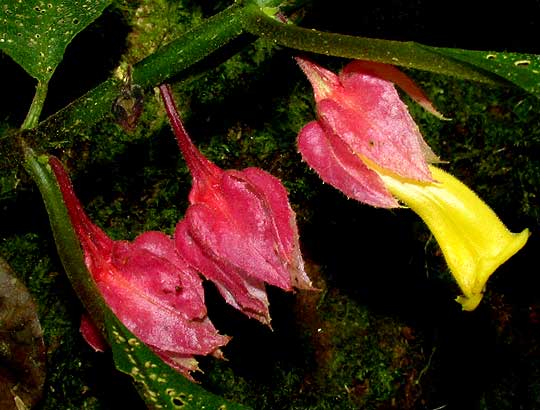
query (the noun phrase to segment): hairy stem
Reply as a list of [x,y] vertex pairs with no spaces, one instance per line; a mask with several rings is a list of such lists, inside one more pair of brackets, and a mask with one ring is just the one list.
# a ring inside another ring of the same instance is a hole
[[492,74],[455,59],[450,58],[439,53],[436,48],[413,42],[405,42],[367,38],[319,31],[282,23],[270,17],[257,7],[252,5],[244,20],[244,27],[246,31],[258,37],[266,38],[277,44],[302,51],[354,59],[359,59],[379,62],[443,74],[491,84],[507,84],[503,80]]
[[[183,36],[161,48],[135,65],[132,74],[134,83],[144,88],[156,86],[171,78],[180,75],[241,35],[245,9],[236,4],[204,21],[198,26],[187,32]],[[113,102],[118,95],[122,86],[120,81],[111,77],[55,114],[46,119],[36,127],[31,138],[40,146],[46,147],[44,143],[53,137],[57,139],[69,134],[76,134],[81,127],[88,128],[99,121],[110,113]]]

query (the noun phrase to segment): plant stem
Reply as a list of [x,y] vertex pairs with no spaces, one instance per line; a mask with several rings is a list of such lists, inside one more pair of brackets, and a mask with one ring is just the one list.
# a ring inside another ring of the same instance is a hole
[[[188,69],[206,58],[241,35],[243,31],[242,27],[245,9],[236,4],[211,17],[179,38],[173,41],[133,66],[132,74],[134,83],[144,88],[154,87],[173,77],[186,73]],[[118,95],[122,85],[119,80],[111,77],[58,112],[49,117],[38,126],[33,137],[36,142],[45,142],[52,136],[58,139],[60,135],[75,135],[81,127],[88,128],[110,113],[113,102]]]
[[[496,75],[452,56],[444,54],[445,50],[412,42],[402,42],[358,37],[322,32],[281,23],[265,14],[257,4],[247,3],[244,7],[238,2],[210,18],[138,63],[133,68],[133,82],[145,88],[156,86],[174,77],[185,76],[201,68],[200,63],[235,40],[244,39],[243,45],[260,37],[293,49],[328,55],[369,60],[444,74],[491,84],[508,85],[507,81]],[[111,77],[46,120],[37,124],[46,89],[38,85],[35,101],[23,126],[24,129],[33,128],[26,138],[29,142],[33,140],[35,149],[48,150],[47,142],[52,138],[61,139],[68,135],[70,142],[77,136],[81,128],[89,128],[110,113],[113,102],[120,92],[122,85],[119,80]],[[0,167],[6,162],[4,158],[0,158]]]
[[35,94],[29,110],[25,119],[22,125],[21,124],[21,129],[25,130],[34,128],[38,124],[39,120],[47,94],[48,88],[48,82],[44,82],[38,81]]
[[133,68],[133,81],[144,88],[159,85],[172,77],[177,75],[206,58],[242,34],[245,9],[237,4],[230,7],[206,20],[198,26],[187,32],[180,38],[166,45],[137,64]]
[[250,5],[244,21],[244,27],[246,31],[258,37],[265,38],[277,44],[302,51],[347,58],[368,60],[438,73],[491,84],[509,84],[496,76],[486,71],[481,70],[468,64],[443,55],[435,48],[412,42],[405,42],[367,38],[319,31],[282,23],[268,16],[256,6]]
[[47,155],[38,156],[22,142],[25,159],[25,168],[37,185],[41,193],[49,218],[58,253],[68,277],[74,289],[94,323],[103,335],[107,335],[105,327],[105,319],[108,309],[105,304],[98,289],[86,267],[81,247],[74,231],[61,193],[55,177],[50,168]]

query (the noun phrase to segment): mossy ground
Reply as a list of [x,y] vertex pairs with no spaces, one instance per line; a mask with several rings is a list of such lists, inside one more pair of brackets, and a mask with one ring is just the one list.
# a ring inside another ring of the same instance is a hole
[[[452,299],[459,293],[428,230],[414,214],[404,209],[391,212],[370,208],[349,200],[324,184],[301,162],[295,147],[295,136],[301,126],[315,117],[309,86],[292,59],[293,53],[258,41],[225,64],[173,85],[189,132],[202,151],[222,168],[259,166],[284,180],[298,219],[303,250],[310,273],[320,291],[289,295],[269,288],[273,331],[245,318],[222,302],[214,288],[208,286],[209,313],[217,328],[234,338],[224,350],[228,362],[203,357],[200,364],[205,373],[196,376],[207,389],[258,409],[407,409],[424,408],[509,410],[517,408],[540,409],[540,282],[536,273],[539,248],[540,119],[539,100],[514,89],[489,88],[479,84],[418,72],[410,72],[449,120],[441,122],[410,103],[410,109],[430,145],[448,164],[443,166],[470,186],[493,207],[504,222],[515,232],[528,226],[533,233],[527,246],[491,277],[484,300],[476,312],[464,313]],[[48,352],[48,378],[41,410],[144,408],[127,378],[115,371],[109,355],[93,353],[78,333],[81,308],[59,264],[39,195],[23,174],[2,169],[0,250],[36,297]],[[115,239],[132,239],[145,230],[159,229],[170,234],[185,210],[191,180],[155,94],[147,89],[144,114],[136,130],[128,135],[110,118],[64,142],[59,140],[51,149],[69,165],[76,190],[91,217]],[[136,44],[156,45],[216,10],[206,2],[188,2],[185,7],[157,1],[153,10],[143,0],[135,5],[122,4],[112,7],[93,29],[96,34],[111,21],[123,23],[117,52],[105,55],[107,61],[142,58]],[[2,106],[2,130],[17,125],[20,115],[16,104]],[[52,89],[51,105],[60,104],[64,89],[71,85],[60,81]],[[140,20],[128,43],[126,28],[135,15]],[[66,68],[78,56],[75,42],[72,53],[66,56]],[[24,80],[26,74],[9,67],[10,75]],[[340,68],[344,61],[324,59],[326,63]]]

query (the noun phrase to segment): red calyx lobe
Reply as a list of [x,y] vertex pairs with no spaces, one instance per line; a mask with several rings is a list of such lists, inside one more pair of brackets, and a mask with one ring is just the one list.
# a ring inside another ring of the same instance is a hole
[[427,99],[411,80],[394,67],[383,64],[356,61],[347,65],[339,76],[305,59],[297,58],[298,63],[312,84],[317,107],[318,120],[307,125],[300,131],[298,139],[299,150],[306,161],[323,179],[351,197],[374,206],[390,208],[400,206],[387,190],[379,176],[366,165],[363,159],[368,159],[387,172],[408,179],[425,182],[433,182],[427,163],[438,159],[424,141],[406,106],[401,100],[394,86],[394,80],[425,106],[434,110]]

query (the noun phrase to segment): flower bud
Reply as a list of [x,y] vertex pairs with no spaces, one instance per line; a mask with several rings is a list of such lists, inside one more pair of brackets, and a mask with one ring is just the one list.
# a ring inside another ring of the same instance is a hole
[[296,59],[312,84],[316,101],[318,120],[307,124],[298,135],[298,147],[305,161],[327,182],[354,199],[374,206],[387,208],[400,207],[398,200],[408,206],[423,219],[437,240],[450,269],[464,295],[457,298],[465,310],[474,310],[481,300],[486,282],[491,274],[503,263],[523,247],[529,235],[527,230],[515,235],[507,229],[491,209],[468,188],[452,176],[428,164],[439,161],[422,137],[418,128],[395,89],[394,82],[429,111],[443,119],[422,92],[410,79],[393,67],[385,64],[356,61],[349,64],[337,75],[305,59]]
[[[73,227],[82,247],[86,265],[105,301],[121,322],[136,336],[146,344],[168,364],[190,378],[189,372],[198,369],[194,355],[207,355],[222,356],[219,347],[228,342],[228,337],[219,335],[207,316],[202,285],[200,277],[179,255],[172,239],[160,232],[146,232],[137,237],[133,242],[112,240],[87,217],[74,193],[70,180],[60,162],[52,156],[49,162],[59,184]],[[96,349],[101,348],[97,331],[84,319],[81,328],[86,340]]]
[[178,223],[175,235],[176,245],[181,255],[206,278],[214,282],[226,301],[247,315],[266,324],[270,323],[265,283],[290,291],[294,288],[310,289],[311,283],[305,271],[300,249],[295,215],[289,204],[285,188],[277,178],[258,168],[249,168],[242,170],[222,170],[203,156],[190,140],[182,124],[168,86],[161,86],[160,89],[168,115],[182,152],[192,175],[193,186],[189,196],[190,205],[183,220]]

